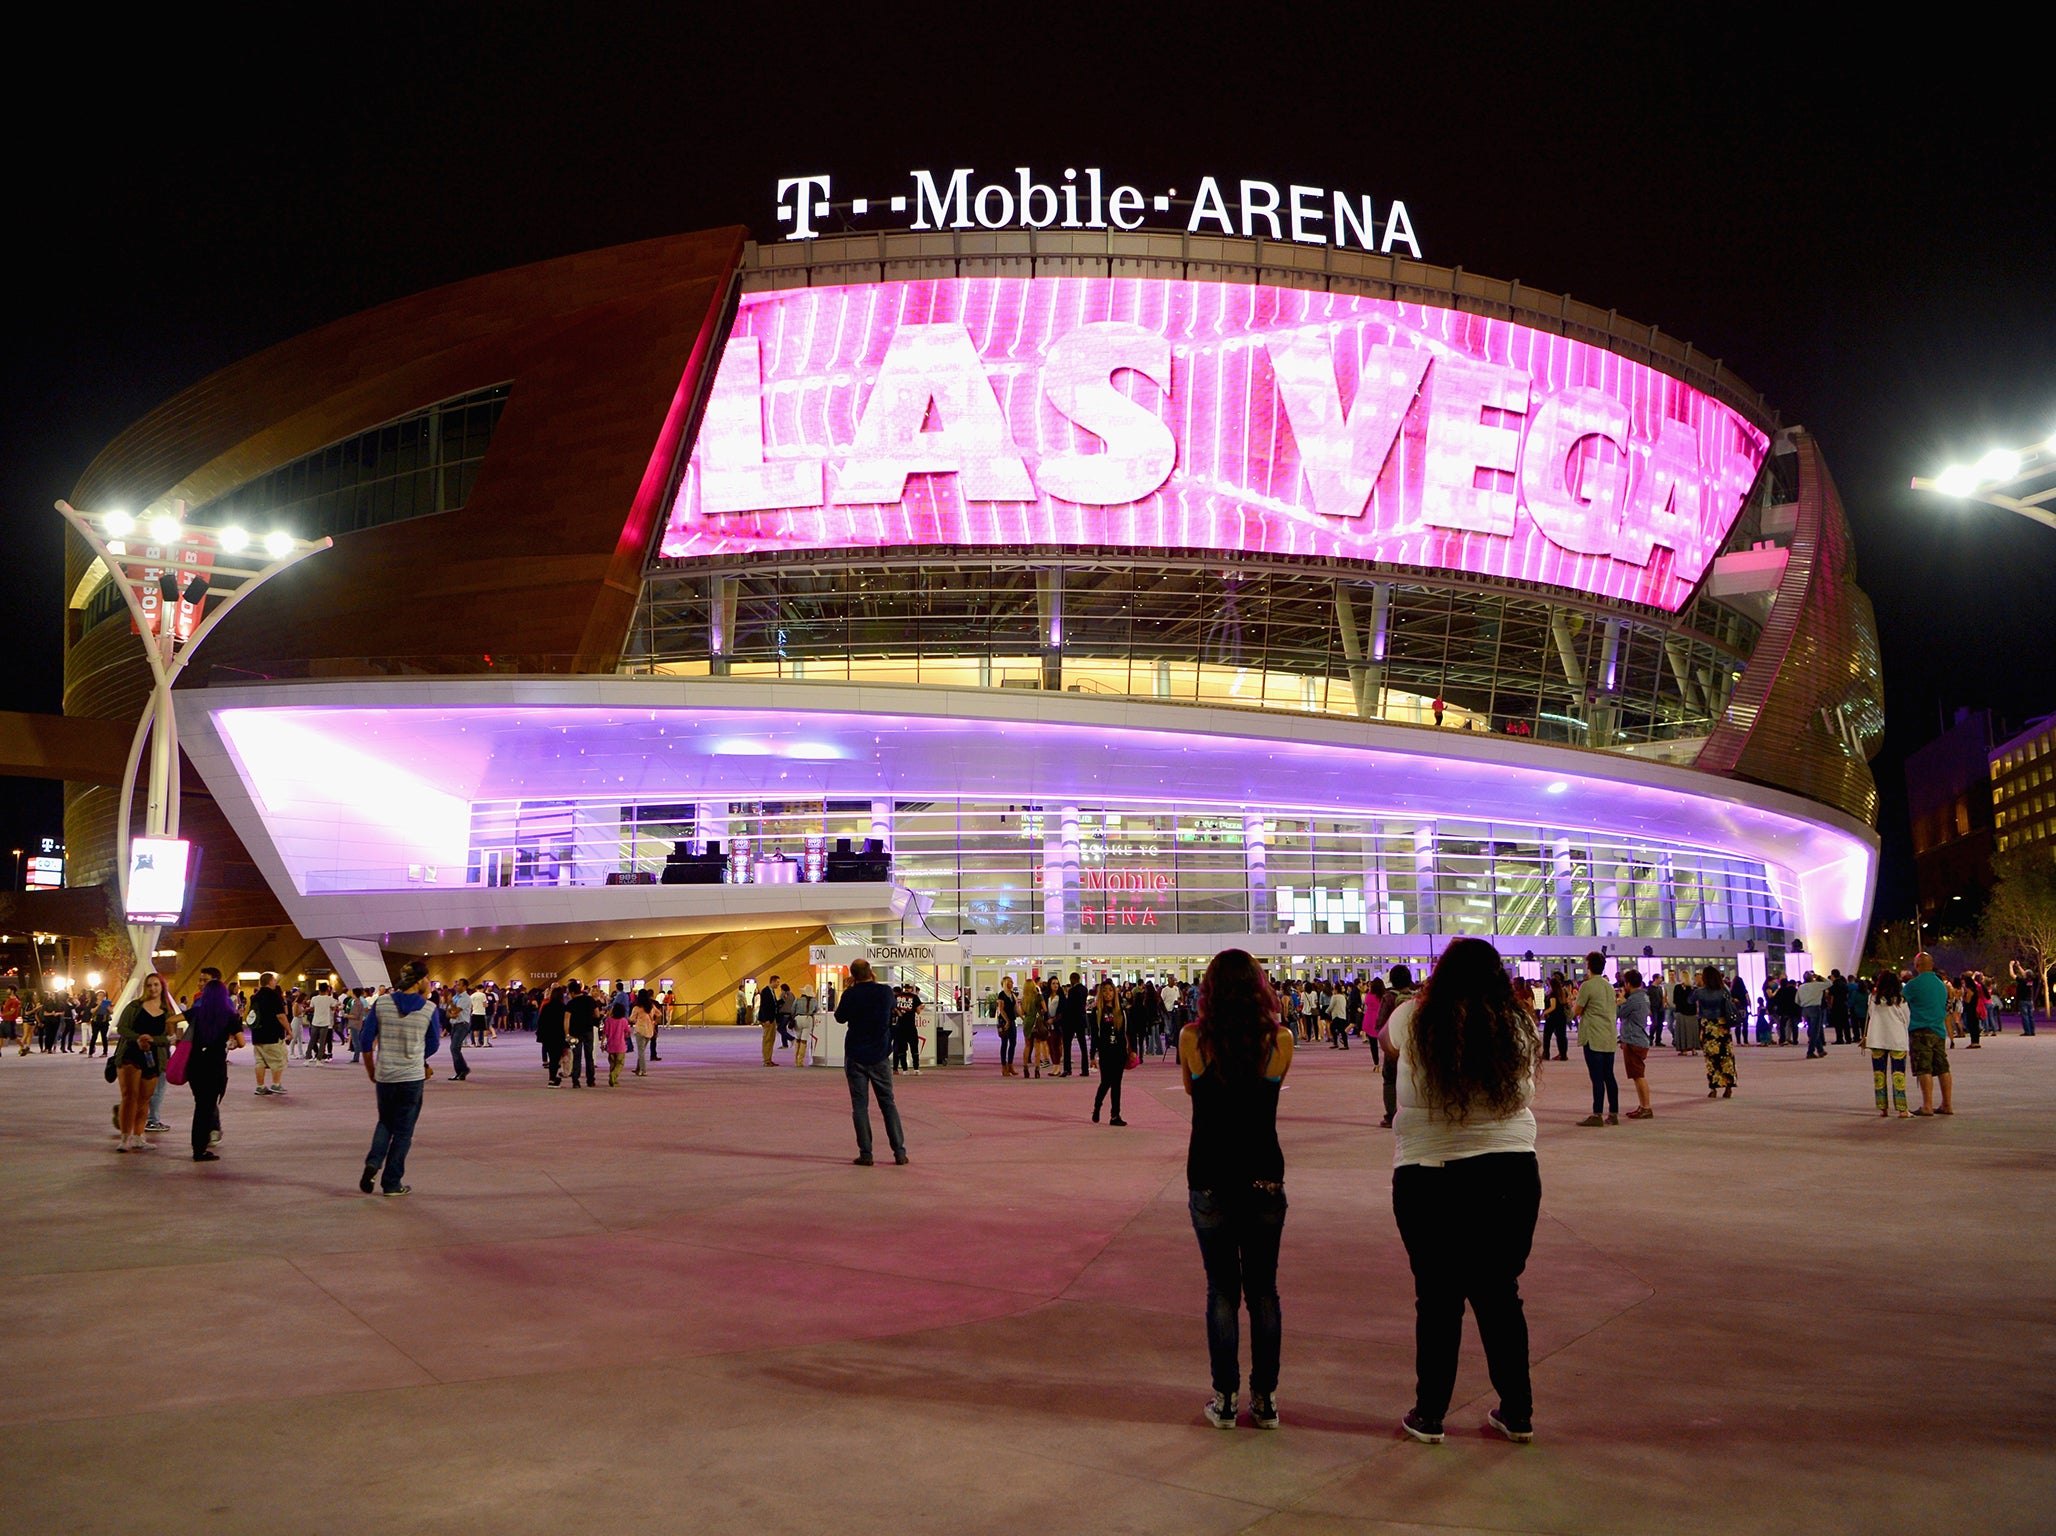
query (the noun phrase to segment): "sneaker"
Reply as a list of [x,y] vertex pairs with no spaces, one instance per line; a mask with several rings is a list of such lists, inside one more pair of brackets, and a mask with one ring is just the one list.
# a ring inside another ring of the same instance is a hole
[[266,1087],[259,1087],[254,1090],[254,1096],[269,1096],[271,1090]]
[[1235,1394],[1215,1393],[1208,1399],[1203,1408],[1204,1417],[1213,1427],[1223,1430],[1231,1430],[1236,1427],[1237,1411],[1237,1398]]
[[1409,1410],[1402,1421],[1402,1430],[1415,1441],[1426,1444],[1442,1444],[1445,1438],[1442,1423],[1428,1419],[1417,1410]]
[[209,1132],[208,1143],[212,1147],[220,1144],[222,1140],[222,1132],[218,1129]]
[[146,1124],[146,1130],[155,1133],[162,1133],[170,1131],[171,1127],[167,1124],[155,1119],[149,1119]]
[[1253,1426],[1261,1430],[1277,1430],[1280,1422],[1275,1394],[1253,1393],[1251,1401],[1251,1417]]
[[361,1192],[368,1195],[374,1192],[374,1185],[376,1170],[366,1167],[362,1173],[358,1185]]
[[382,1194],[388,1198],[411,1195],[411,1186],[403,1184],[396,1187],[383,1189]]
[[853,1159],[853,1166],[873,1166],[875,1161],[874,1157],[868,1153],[864,1153]]
[[1500,1410],[1495,1408],[1487,1412],[1486,1425],[1514,1443],[1528,1443],[1535,1439],[1531,1422],[1526,1421],[1516,1422],[1502,1417]]
[[1112,1126],[1119,1127],[1124,1127],[1129,1123],[1117,1116],[1110,1118],[1108,1123]]
[[1593,1114],[1576,1123],[1581,1127],[1601,1127],[1606,1123],[1600,1115]]
[[895,1165],[900,1166],[905,1166],[910,1163],[910,1159],[908,1155],[905,1151],[895,1152],[894,1159]]
[[1619,1117],[1617,1113],[1609,1113],[1606,1117],[1606,1124],[1610,1126],[1619,1125]]
[[219,1161],[219,1155],[211,1150],[207,1150],[194,1154],[193,1158],[195,1162]]

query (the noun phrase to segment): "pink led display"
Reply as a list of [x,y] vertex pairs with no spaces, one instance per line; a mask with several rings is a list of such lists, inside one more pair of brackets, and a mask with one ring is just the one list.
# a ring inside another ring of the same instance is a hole
[[744,296],[661,548],[669,557],[893,546],[1092,545],[1314,555],[1448,569],[1540,582],[1674,610],[1684,603],[1736,518],[1769,445],[1764,434],[1726,405],[1663,373],[1592,345],[1498,319],[1347,294],[1155,279],[963,278],[775,291]]

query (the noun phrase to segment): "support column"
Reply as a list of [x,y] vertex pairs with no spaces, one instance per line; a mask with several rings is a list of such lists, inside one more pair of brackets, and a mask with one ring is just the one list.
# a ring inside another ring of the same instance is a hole
[[1079,912],[1079,807],[1066,804],[1059,809],[1056,828],[1045,836],[1044,859],[1044,899],[1045,933],[1068,934],[1080,931]]
[[1041,570],[1036,573],[1039,632],[1042,645],[1042,688],[1051,691],[1060,691],[1062,687],[1061,649],[1063,642],[1063,576],[1062,567]]
[[393,979],[378,940],[369,938],[326,938],[320,941],[344,987],[375,987],[392,985]]
[[1417,827],[1414,838],[1414,859],[1417,899],[1420,915],[1420,933],[1433,936],[1442,930],[1437,875],[1437,836],[1435,823],[1429,822]]
[[1570,843],[1567,837],[1558,837],[1553,846],[1553,864],[1555,911],[1555,931],[1558,936],[1569,936],[1575,932],[1575,898],[1574,875],[1575,869]]
[[1606,880],[1601,881],[1596,866],[1594,871],[1595,929],[1598,936],[1605,937],[1621,937],[1620,900],[1622,865],[1613,862],[1608,868]]
[[1672,855],[1666,852],[1659,855],[1657,866],[1659,915],[1661,936],[1666,939],[1677,938],[1675,874]]
[[1249,930],[1252,934],[1273,932],[1275,923],[1266,866],[1266,840],[1261,812],[1245,811],[1243,825],[1243,842],[1247,879],[1249,910]]
[[710,583],[710,625],[709,634],[710,672],[714,675],[728,675],[734,642],[740,580],[731,576],[715,576]]
[[891,853],[893,848],[892,835],[892,801],[883,799],[875,799],[871,802],[869,839],[877,841],[885,852]]

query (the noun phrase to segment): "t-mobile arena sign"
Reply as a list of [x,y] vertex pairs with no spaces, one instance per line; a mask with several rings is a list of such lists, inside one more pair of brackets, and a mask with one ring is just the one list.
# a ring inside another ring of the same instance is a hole
[[1675,611],[1688,598],[1739,512],[1769,446],[1764,434],[1724,404],[1657,370],[1563,336],[1452,310],[1325,292],[1153,279],[958,278],[760,292],[743,296],[661,550],[675,557],[893,546],[1111,546],[1320,556],[1446,569],[1546,583]]
[[1018,167],[1011,176],[973,186],[973,168],[960,168],[941,176],[925,170],[911,172],[907,192],[831,199],[832,178],[824,174],[778,179],[776,215],[787,240],[810,240],[829,232],[821,226],[839,217],[848,231],[861,232],[889,225],[910,230],[1021,229],[1140,230],[1151,212],[1162,216],[1186,210],[1186,232],[1260,238],[1422,257],[1404,202],[1386,204],[1381,228],[1373,198],[1317,187],[1241,179],[1229,195],[1215,177],[1202,177],[1190,199],[1181,199],[1176,188],[1146,193],[1134,185],[1111,184],[1099,168],[1068,168],[1051,181],[1039,181],[1031,167]]

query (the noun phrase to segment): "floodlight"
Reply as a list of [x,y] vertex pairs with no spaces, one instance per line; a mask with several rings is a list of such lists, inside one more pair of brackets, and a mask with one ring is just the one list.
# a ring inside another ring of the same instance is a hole
[[2011,480],[2019,473],[2020,457],[2017,453],[2002,449],[1995,449],[1986,453],[1978,462],[1977,473],[1981,479],[1996,482]]
[[290,534],[281,530],[276,530],[266,535],[264,545],[267,553],[274,559],[282,559],[292,552],[294,541]]
[[152,520],[149,526],[150,538],[159,543],[169,543],[177,541],[182,531],[177,519],[167,516],[160,516]]
[[89,988],[98,989],[103,979],[101,973],[95,971],[87,973],[86,983]]
[[1953,465],[1945,469],[1936,477],[1935,488],[1944,495],[1959,497],[1967,496],[1973,493],[1977,486],[1976,472],[1967,466]]
[[218,546],[225,552],[233,554],[242,551],[249,543],[249,534],[243,529],[236,526],[230,526],[220,530],[217,536]]
[[117,509],[107,513],[103,519],[103,526],[108,535],[119,537],[126,534],[134,529],[134,519],[125,511]]

